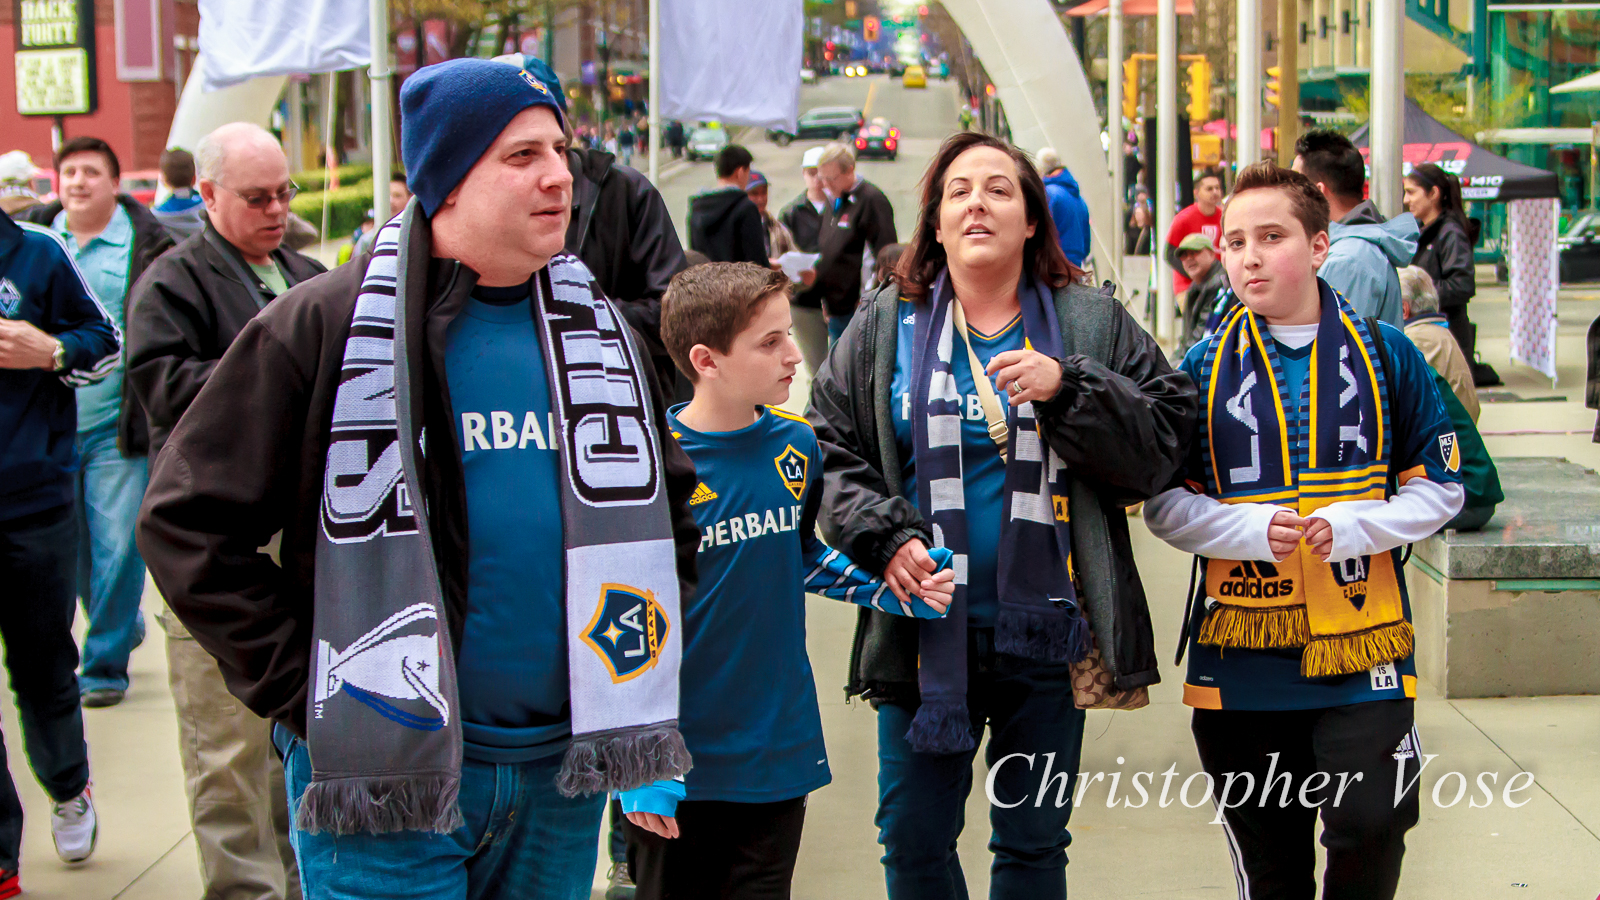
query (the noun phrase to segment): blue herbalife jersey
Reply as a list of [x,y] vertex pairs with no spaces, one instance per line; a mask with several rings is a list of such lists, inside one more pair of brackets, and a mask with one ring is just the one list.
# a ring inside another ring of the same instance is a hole
[[871,579],[815,536],[815,520],[821,492],[821,458],[815,433],[803,419],[778,409],[766,409],[752,425],[734,432],[702,433],[685,427],[675,418],[681,407],[674,408],[671,424],[700,478],[689,503],[703,535],[698,557],[699,587],[684,609],[684,649],[680,677],[680,727],[695,762],[685,784],[688,799],[760,803],[806,795],[830,781],[814,681],[805,646],[804,592],[808,590],[903,614],[933,615],[920,601],[904,610],[882,583]]
[[[1200,645],[1195,639],[1207,612],[1203,601],[1196,603],[1190,629],[1184,703],[1197,708],[1251,710],[1320,709],[1374,700],[1416,697],[1416,673],[1414,657],[1378,666],[1368,672],[1313,679],[1300,675],[1301,649],[1255,650]],[[1386,350],[1383,359],[1394,439],[1390,460],[1391,483],[1419,476],[1438,483],[1455,483],[1461,481],[1454,448],[1454,428],[1435,387],[1432,369],[1414,345],[1397,329],[1385,323],[1379,325]],[[1284,411],[1295,418],[1291,428],[1307,414],[1310,344],[1294,350],[1279,342],[1276,346],[1289,395],[1300,399]],[[1180,368],[1199,384],[1201,361],[1215,336],[1195,345],[1187,354]],[[1399,547],[1391,552],[1407,621],[1412,619]],[[1244,561],[1239,566],[1270,569],[1256,574],[1271,578],[1274,571],[1270,562]],[[1200,471],[1199,441],[1188,465],[1191,473]]]
[[[1002,524],[1005,468],[988,428],[967,355],[958,344],[951,363],[963,401],[962,444],[963,483],[968,530],[969,564],[967,598],[969,623],[978,627],[994,627],[998,609],[998,547]],[[900,303],[895,370],[891,390],[895,434],[903,469],[902,474],[906,495],[916,503],[917,484],[911,423],[911,374],[914,366],[916,305],[904,299]],[[1000,352],[1023,349],[1025,344],[1020,314],[997,333],[989,336],[969,327],[972,349],[985,367]],[[1005,392],[997,392],[1003,411],[1009,407]]]

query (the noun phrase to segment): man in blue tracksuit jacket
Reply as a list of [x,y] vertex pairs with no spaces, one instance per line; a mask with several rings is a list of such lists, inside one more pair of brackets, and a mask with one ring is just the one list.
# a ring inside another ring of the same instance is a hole
[[1038,160],[1045,184],[1049,211],[1057,230],[1060,246],[1070,262],[1075,266],[1082,267],[1091,252],[1091,236],[1088,206],[1082,198],[1079,185],[1073,176],[1063,165],[1054,149],[1046,148],[1040,151]]
[[[30,733],[27,748],[30,764],[53,803],[51,823],[58,854],[66,861],[86,860],[94,845],[96,822],[88,791],[89,771],[76,672],[79,660],[71,629],[75,612],[78,533],[74,510],[77,421],[75,387],[101,380],[117,364],[121,338],[116,326],[96,300],[60,238],[39,226],[17,223],[0,212],[0,580],[12,595],[0,620],[0,639],[21,715]],[[13,780],[0,776],[0,897],[16,889],[23,813]]]

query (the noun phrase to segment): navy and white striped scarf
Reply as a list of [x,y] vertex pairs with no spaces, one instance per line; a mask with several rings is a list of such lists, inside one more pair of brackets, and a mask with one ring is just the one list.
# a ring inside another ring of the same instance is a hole
[[[965,507],[962,453],[963,403],[952,364],[957,352],[949,276],[945,273],[937,280],[930,303],[916,313],[911,423],[917,476],[917,505],[931,525],[934,545],[954,552],[955,592],[947,617],[920,623],[919,685],[922,701],[906,737],[916,752],[951,753],[974,749],[976,742],[967,707],[967,577],[968,527]],[[1073,582],[1066,465],[1042,438],[1032,402],[1011,405],[1007,413],[1010,455],[1006,463],[997,577],[999,604],[995,643],[996,651],[1040,662],[1059,663],[1081,661],[1090,649],[1089,630],[1079,606]],[[1050,290],[1026,277],[1018,287],[1026,345],[1054,359],[1062,356],[1061,332]],[[989,376],[973,371],[973,379]]]

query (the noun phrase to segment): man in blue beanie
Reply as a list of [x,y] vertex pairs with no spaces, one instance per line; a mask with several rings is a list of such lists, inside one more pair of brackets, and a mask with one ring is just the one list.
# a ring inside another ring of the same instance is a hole
[[[571,133],[552,85],[524,69],[471,58],[424,67],[401,90],[402,152],[415,200],[350,264],[291,289],[250,322],[229,349],[158,457],[139,524],[141,550],[171,607],[218,662],[232,693],[275,724],[295,823],[291,834],[307,898],[588,898],[605,793],[676,776],[691,764],[677,728],[677,673],[682,643],[679,597],[692,589],[700,535],[688,508],[695,472],[669,431],[649,358],[584,265],[563,251],[573,200],[566,155]],[[282,531],[279,563],[261,551],[269,535]]]

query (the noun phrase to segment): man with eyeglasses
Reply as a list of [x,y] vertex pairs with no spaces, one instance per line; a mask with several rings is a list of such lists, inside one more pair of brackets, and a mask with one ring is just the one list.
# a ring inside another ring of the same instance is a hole
[[[152,461],[231,343],[254,315],[291,287],[326,270],[319,262],[282,246],[292,197],[296,192],[281,145],[268,132],[252,124],[236,123],[220,127],[201,140],[195,154],[208,225],[155,263],[134,288],[127,340],[128,373],[149,418]],[[180,749],[207,898],[270,900],[301,897],[298,873],[287,839],[286,797],[281,768],[270,744],[270,726],[229,694],[216,663],[165,607],[158,617],[166,631],[169,677],[179,719]]]

